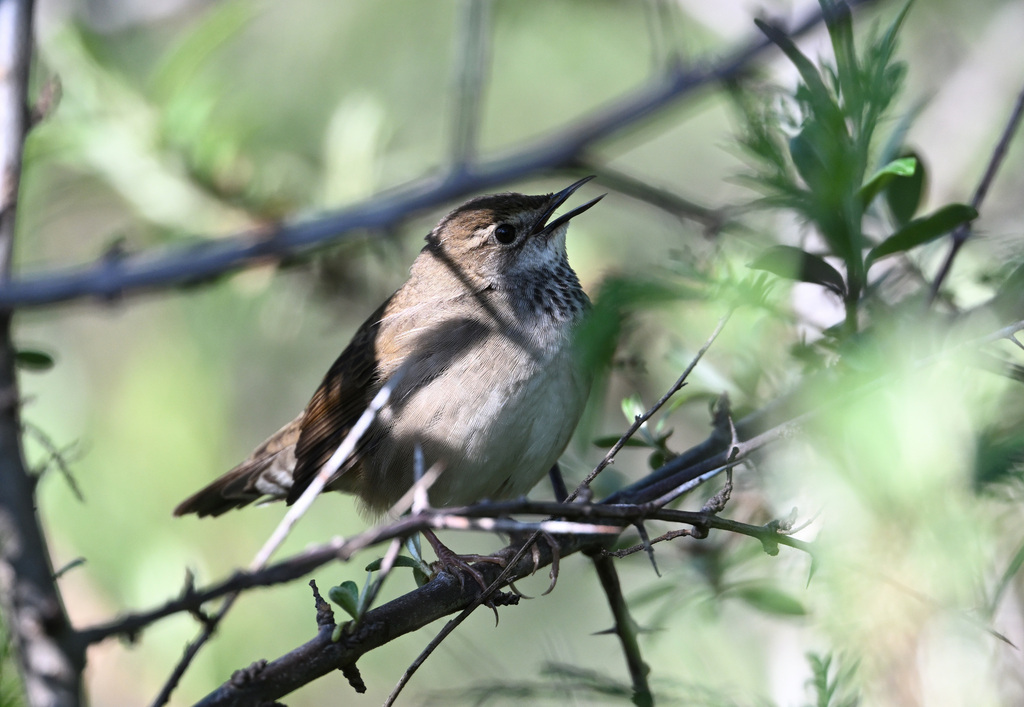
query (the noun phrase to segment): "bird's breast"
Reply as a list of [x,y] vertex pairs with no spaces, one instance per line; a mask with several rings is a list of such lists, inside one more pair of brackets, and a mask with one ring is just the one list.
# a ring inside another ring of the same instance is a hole
[[545,322],[530,322],[527,328],[505,327],[492,318],[456,317],[432,331],[419,331],[420,340],[404,362],[404,375],[379,423],[380,438],[363,463],[367,491],[361,494],[371,508],[384,508],[394,502],[411,485],[413,449],[420,444],[427,464],[441,464],[445,469],[429,493],[433,505],[465,505],[486,498],[505,498],[526,494],[562,454],[582,413],[590,383],[573,345],[572,323],[550,318]]

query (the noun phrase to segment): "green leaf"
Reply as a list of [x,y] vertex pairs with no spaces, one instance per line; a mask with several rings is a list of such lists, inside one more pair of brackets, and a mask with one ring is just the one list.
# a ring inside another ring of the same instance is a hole
[[775,44],[784,52],[797,69],[808,91],[808,97],[817,112],[821,113],[821,117],[828,116],[835,107],[827,88],[820,74],[811,60],[801,52],[794,42],[783,32],[777,28],[759,19],[755,19],[755,25]]
[[[886,187],[896,177],[911,177],[915,175],[918,166],[917,161],[914,157],[904,157],[890,162],[875,173],[860,189],[858,194],[865,209],[882,189]],[[916,209],[916,202],[914,208]]]
[[54,358],[49,354],[43,351],[35,349],[18,349],[15,353],[15,364],[22,369],[36,371],[43,371],[48,370],[54,366]]
[[729,593],[733,595],[755,608],[765,613],[782,616],[802,616],[807,614],[806,608],[800,601],[791,595],[777,588],[762,584],[750,584],[732,588]]
[[[394,560],[393,568],[402,567],[416,569],[421,567],[420,563],[410,557],[404,555],[400,555]],[[383,558],[379,558],[369,563],[364,569],[369,572],[378,571],[381,569],[383,562]]]
[[406,550],[414,560],[425,566],[427,564],[423,557],[419,534],[415,534],[406,538],[405,543]]
[[623,399],[621,403],[622,411],[628,422],[631,424],[639,417],[643,415],[646,411],[640,398],[639,394],[633,394]]
[[862,100],[860,82],[860,73],[853,39],[852,12],[845,2],[839,4],[833,0],[819,0],[836,59],[836,68],[839,84],[848,114],[858,116],[861,112]]
[[965,222],[970,221],[977,217],[978,213],[972,206],[964,204],[950,204],[925,217],[912,220],[904,227],[878,245],[869,252],[864,267],[869,268],[874,262],[889,255],[906,251],[935,239]]
[[152,73],[151,86],[161,100],[165,100],[186,86],[195,83],[197,77],[212,61],[211,57],[220,50],[233,38],[256,16],[253,5],[242,0],[218,3],[207,12],[201,22],[172,49],[165,54],[160,63]]
[[998,584],[996,589],[993,593],[989,608],[990,614],[994,614],[1000,602],[1002,596],[1018,573],[1024,565],[1024,542],[1022,542],[1004,572]]
[[359,614],[359,598],[360,592],[357,584],[349,580],[347,580],[336,586],[330,588],[328,592],[329,599],[340,607],[354,619],[358,618]]
[[649,468],[653,470],[661,468],[668,460],[664,451],[660,450],[656,450],[649,456],[648,463]]
[[822,258],[795,247],[781,245],[769,248],[747,267],[754,269],[764,270],[784,278],[813,283],[827,288],[841,297],[845,296],[846,288],[841,274]]
[[892,180],[884,187],[884,197],[893,219],[901,228],[906,226],[914,216],[920,205],[927,186],[927,173],[923,164],[917,155],[911,154],[908,158],[916,160],[916,169],[908,178]]
[[808,136],[809,128],[806,128],[789,140],[790,156],[802,180],[810,187],[818,186],[826,177],[827,169],[823,159],[816,149],[814,143]]

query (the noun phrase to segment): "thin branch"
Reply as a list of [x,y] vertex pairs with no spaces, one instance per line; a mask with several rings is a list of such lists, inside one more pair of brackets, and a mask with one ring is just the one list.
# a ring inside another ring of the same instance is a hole
[[592,481],[609,465],[613,462],[616,456],[637,431],[681,389],[689,376],[704,355],[720,334],[731,315],[727,314],[720,319],[715,329],[695,355],[687,367],[675,382],[655,404],[643,414],[636,417],[633,423],[597,465],[571,494],[567,497],[566,502],[571,502],[576,499],[581,491],[589,486]]
[[691,529],[679,529],[669,531],[648,541],[647,543],[639,543],[625,548],[621,548],[617,550],[605,550],[603,554],[620,559],[643,551],[648,551],[649,547],[659,543],[673,540],[680,537],[692,537],[695,532]]
[[[1017,132],[1024,114],[1024,88],[1018,95],[1011,114],[990,159],[984,174],[975,191],[971,203],[974,209],[979,210],[998,171],[1005,158],[1010,143]],[[947,276],[960,249],[969,238],[972,232],[970,224],[966,223],[958,227],[951,236],[951,245],[950,250],[932,285],[929,300],[929,304],[935,300],[944,281]]]
[[[82,688],[81,675],[85,660],[84,646],[73,632],[58,589],[47,545],[36,511],[35,494],[36,482],[25,465],[20,414],[20,397],[15,371],[15,353],[11,339],[11,314],[0,315],[0,604],[15,651],[28,705],[80,705]],[[24,142],[29,126],[27,87],[31,52],[33,3],[29,0],[0,0],[0,284],[9,281],[16,228],[16,216]]]
[[403,377],[405,366],[401,366],[381,388],[333,453],[298,499],[291,507],[250,565],[251,571],[262,568],[287,537],[294,525],[299,521],[335,474],[353,454],[359,442],[369,429],[379,413],[387,404],[393,391]]
[[[316,220],[287,224],[207,241],[197,246],[128,256],[115,254],[88,265],[37,272],[0,285],[0,308],[30,307],[90,297],[107,300],[135,293],[204,282],[244,267],[274,261],[324,245],[354,239],[366,231],[386,231],[412,215],[482,191],[571,166],[594,144],[637,126],[664,107],[711,84],[738,80],[771,43],[759,34],[728,57],[713,64],[687,70],[666,71],[610,105],[578,119],[538,141],[520,146],[508,154],[421,179]],[[821,23],[821,12],[814,12],[789,33],[792,37],[806,32]],[[868,5],[876,0],[848,0],[851,6]]]
[[56,467],[74,496],[81,503],[85,502],[84,496],[72,472],[66,455],[77,447],[77,441],[60,448],[44,430],[38,426],[28,422],[24,422],[24,433],[35,439],[48,455],[47,459],[35,473],[37,481],[51,468]]
[[679,218],[697,222],[703,226],[705,235],[710,237],[718,234],[728,223],[731,213],[728,209],[717,209],[705,207],[668,190],[653,186],[649,183],[607,166],[583,159],[573,171],[578,173],[595,174],[602,185],[617,192],[656,207]]

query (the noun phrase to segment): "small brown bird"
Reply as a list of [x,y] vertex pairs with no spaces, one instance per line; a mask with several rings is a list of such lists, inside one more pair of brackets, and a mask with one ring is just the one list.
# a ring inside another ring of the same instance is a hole
[[356,451],[331,479],[326,488],[356,494],[371,513],[381,513],[393,505],[413,484],[414,447],[421,446],[427,466],[438,463],[445,469],[428,491],[432,506],[459,505],[526,494],[557,461],[579,421],[590,387],[590,374],[582,367],[574,342],[574,330],[590,303],[566,257],[567,222],[596,204],[600,196],[549,222],[555,210],[592,177],[587,177],[554,194],[534,196],[507,193],[478,197],[459,206],[438,223],[413,264],[410,278],[367,319],[335,362],[304,411],[255,450],[248,459],[180,504],[174,514],[218,515],[265,497],[296,501],[386,381],[401,369],[401,378]]

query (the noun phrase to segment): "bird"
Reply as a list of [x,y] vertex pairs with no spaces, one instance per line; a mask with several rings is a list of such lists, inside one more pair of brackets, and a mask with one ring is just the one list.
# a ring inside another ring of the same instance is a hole
[[584,363],[576,333],[591,304],[567,258],[566,235],[569,222],[598,203],[604,194],[552,220],[555,211],[594,176],[588,176],[557,192],[537,196],[509,192],[473,197],[444,216],[426,237],[426,243],[411,266],[409,279],[368,317],[328,371],[303,411],[261,445],[244,461],[179,504],[173,515],[217,516],[257,501],[284,500],[290,505],[299,498],[383,385],[396,376],[391,394],[354,451],[328,481],[326,488],[356,495],[365,514],[383,516],[414,484],[414,455],[421,452],[426,466],[437,464],[443,470],[428,490],[429,503],[436,508],[524,496],[557,462],[577,426],[589,394],[592,376]]

